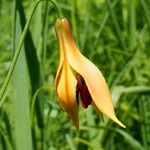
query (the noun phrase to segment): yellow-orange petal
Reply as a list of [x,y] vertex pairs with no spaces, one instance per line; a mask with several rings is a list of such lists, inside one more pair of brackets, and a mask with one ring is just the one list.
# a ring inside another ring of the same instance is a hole
[[67,59],[71,67],[83,77],[85,81],[92,98],[94,103],[96,106],[98,110],[99,110],[105,115],[121,126],[124,127],[125,127],[116,117],[113,106],[109,90],[106,83],[104,78],[102,74],[95,65],[81,54],[78,49],[75,42],[71,32],[70,26],[69,25],[67,19],[62,19],[59,23],[63,29],[63,30],[60,31],[60,38],[64,40],[64,48],[66,51],[66,53]]
[[62,107],[67,113],[70,116],[74,123],[77,129],[79,129],[78,114],[78,106],[76,100],[76,90],[77,82],[76,78],[75,78],[73,73],[72,70],[66,60],[63,64],[61,73],[58,84],[57,88],[57,92],[58,98],[59,103]]
[[[57,29],[56,31],[55,29],[58,41],[59,49],[60,53],[58,54],[60,55],[58,68],[57,67],[57,71],[54,84],[55,93],[57,94],[57,89],[56,91],[58,84],[59,78],[61,73],[61,69],[64,61],[64,57],[62,49],[63,49],[63,44],[62,46],[63,42],[61,42],[61,39],[60,34],[57,33]],[[56,23],[58,24],[62,23],[61,22],[59,19],[58,18],[56,22],[60,22],[61,23]],[[56,28],[54,29],[58,28],[58,26],[56,27],[55,25]]]

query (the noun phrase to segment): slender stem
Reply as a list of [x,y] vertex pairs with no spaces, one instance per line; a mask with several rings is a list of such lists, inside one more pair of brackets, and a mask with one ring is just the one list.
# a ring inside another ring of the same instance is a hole
[[[60,8],[55,0],[45,0],[45,1],[49,1],[50,2],[54,5],[58,12],[58,18],[62,18],[63,16],[62,12]],[[44,0],[43,0],[43,1],[44,1]]]
[[30,109],[31,114],[31,118],[32,126],[34,124],[33,120],[35,119],[33,119],[34,115],[34,108],[36,100],[36,99],[38,95],[42,90],[46,90],[49,91],[49,86],[45,86],[47,85],[40,87],[35,93],[31,101],[31,111]]
[[[35,11],[37,7],[40,2],[45,1],[45,0],[38,0],[40,1],[36,2],[35,6],[34,6],[29,19],[26,23],[22,34],[17,48],[14,55],[12,62],[7,75],[4,83],[1,89],[0,94],[0,100],[3,98],[4,95],[9,83],[11,79],[12,74],[14,70],[16,63],[22,47],[24,40],[30,25],[32,19]],[[56,2],[57,1],[51,0],[46,0],[48,1],[52,3],[57,9],[59,15],[57,16],[62,17],[62,15],[61,11]],[[4,102],[3,100],[2,102],[0,101],[0,107],[1,107]]]

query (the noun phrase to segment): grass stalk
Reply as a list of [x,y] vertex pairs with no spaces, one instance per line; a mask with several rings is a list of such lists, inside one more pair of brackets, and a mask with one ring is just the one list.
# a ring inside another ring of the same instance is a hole
[[145,16],[147,20],[148,26],[150,26],[150,14],[145,0],[141,0],[141,3],[144,10]]
[[133,0],[129,0],[128,4],[129,6],[128,5],[129,9],[129,16],[128,14],[129,18],[129,47],[132,51],[136,46],[136,14],[135,16],[136,12],[136,3],[135,2],[137,1]]
[[111,5],[110,0],[106,0],[106,4],[108,8],[113,22],[116,32],[118,38],[118,42],[119,41],[122,48],[123,49],[127,48],[126,47],[125,40],[121,32],[121,30],[118,22],[116,18],[117,18],[115,13],[114,10]]

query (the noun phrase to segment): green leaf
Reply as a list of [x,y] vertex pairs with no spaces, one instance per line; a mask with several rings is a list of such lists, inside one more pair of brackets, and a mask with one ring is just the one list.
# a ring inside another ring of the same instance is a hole
[[[30,85],[29,78],[29,74],[27,65],[27,61],[25,53],[25,49],[24,46],[23,46],[21,51],[13,73],[12,80],[13,95],[14,111],[14,125],[15,129],[14,131],[16,143],[16,150],[32,150],[32,140],[30,122],[30,110],[29,112],[30,97],[31,97],[29,93]],[[21,20],[20,18],[21,16],[17,8],[19,7],[17,2],[16,0],[15,10],[16,16],[15,14],[14,21],[14,28],[16,29],[13,36],[14,40],[12,41],[16,42],[14,44],[15,46],[18,42],[21,34],[22,33]]]
[[146,150],[144,148],[139,142],[126,132],[120,129],[114,129],[120,134],[121,134],[130,145],[134,150]]

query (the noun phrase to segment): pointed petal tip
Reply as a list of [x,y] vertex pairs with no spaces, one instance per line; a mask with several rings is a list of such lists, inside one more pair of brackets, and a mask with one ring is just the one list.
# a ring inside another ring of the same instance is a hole
[[75,125],[76,130],[78,133],[79,129],[79,124],[77,125]]
[[125,128],[127,127],[123,124],[115,117],[116,118],[111,119],[118,124],[120,126],[124,128]]
[[74,115],[73,119],[71,116],[71,118],[77,131],[79,131],[79,122],[78,117],[77,119]]

